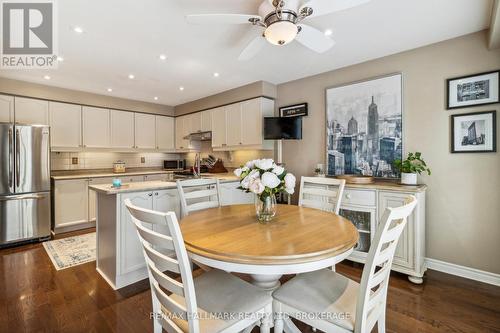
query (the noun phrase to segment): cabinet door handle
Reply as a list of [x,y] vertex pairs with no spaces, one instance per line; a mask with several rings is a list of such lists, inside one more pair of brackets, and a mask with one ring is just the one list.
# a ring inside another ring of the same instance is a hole
[[152,197],[150,196],[154,195],[152,193],[148,193],[148,196]]
[[155,196],[158,196],[158,192],[155,192]]
[[351,194],[346,194],[346,198],[349,199],[351,199]]

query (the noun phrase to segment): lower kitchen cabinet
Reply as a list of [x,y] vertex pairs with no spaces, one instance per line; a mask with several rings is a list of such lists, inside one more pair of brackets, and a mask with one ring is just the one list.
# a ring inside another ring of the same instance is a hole
[[58,180],[54,181],[53,192],[53,204],[54,208],[53,212],[54,216],[53,221],[53,227],[54,233],[58,233],[80,229],[89,223],[88,198],[88,179],[73,179],[71,180]]
[[253,204],[255,196],[253,193],[247,193],[239,189],[240,183],[238,182],[230,182],[228,183],[221,183],[220,185],[221,201],[221,205],[225,206],[225,205],[248,204]]

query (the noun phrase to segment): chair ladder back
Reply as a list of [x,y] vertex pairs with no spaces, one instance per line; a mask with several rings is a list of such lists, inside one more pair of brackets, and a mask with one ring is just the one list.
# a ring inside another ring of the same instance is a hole
[[[188,322],[189,332],[199,333],[199,322],[197,316],[197,306],[192,273],[189,260],[175,212],[163,213],[136,207],[127,199],[125,205],[130,213],[138,235],[143,247],[143,251],[148,270],[153,300],[153,309],[155,313],[161,314],[161,318],[157,319],[165,330],[175,332],[182,332],[181,328],[171,319],[172,315],[177,320],[183,320]],[[156,224],[166,226],[169,236],[164,235],[145,227],[142,223],[150,223],[154,220]],[[180,274],[180,282],[175,280],[166,274],[165,270]],[[170,246],[173,250],[170,256],[160,252],[157,248],[166,248]],[[185,299],[185,305],[179,303],[172,297],[173,293]],[[172,294],[168,295],[164,290]]]
[[394,208],[387,208],[382,216],[369,251],[362,275],[359,292],[356,312],[355,333],[361,333],[370,332],[373,327],[379,319],[381,315],[385,315],[385,310],[388,285],[392,263],[399,238],[403,231],[407,223],[407,219],[414,209],[417,203],[415,196],[409,196],[403,206]]
[[220,207],[221,205],[220,185],[218,179],[192,179],[190,180],[177,180],[177,184],[181,205],[182,217],[186,216],[190,213],[196,211],[211,208]]
[[313,208],[333,212],[337,214],[339,213],[341,202],[345,185],[345,180],[331,178],[315,177],[301,177],[300,191],[299,196],[299,206]]

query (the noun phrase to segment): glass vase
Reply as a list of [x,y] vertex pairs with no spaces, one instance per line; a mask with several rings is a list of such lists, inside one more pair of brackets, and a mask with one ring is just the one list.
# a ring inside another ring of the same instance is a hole
[[273,219],[276,214],[276,198],[274,195],[263,197],[261,198],[258,194],[255,197],[255,206],[257,218],[260,223],[268,223]]

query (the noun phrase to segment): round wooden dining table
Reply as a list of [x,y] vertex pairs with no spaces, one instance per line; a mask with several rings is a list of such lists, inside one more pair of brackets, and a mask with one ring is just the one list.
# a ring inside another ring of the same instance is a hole
[[318,270],[332,266],[349,256],[358,240],[358,231],[350,221],[336,214],[315,209],[289,205],[277,205],[277,214],[271,222],[263,225],[257,221],[254,205],[233,205],[209,209],[189,214],[181,220],[180,225],[186,248],[193,260],[204,265],[226,271],[250,274],[255,285],[270,292],[280,286],[279,280],[283,274],[294,274]]

